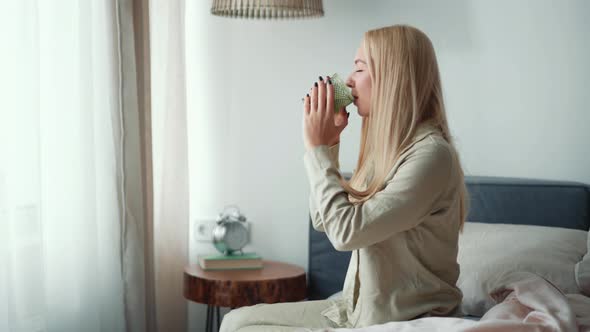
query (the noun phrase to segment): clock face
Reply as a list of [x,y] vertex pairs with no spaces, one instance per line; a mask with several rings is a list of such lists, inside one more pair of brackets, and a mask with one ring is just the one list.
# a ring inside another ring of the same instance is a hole
[[248,238],[248,232],[244,225],[239,223],[232,223],[228,225],[228,226],[225,238],[225,242],[230,249],[234,250],[238,250],[243,248],[247,244]]

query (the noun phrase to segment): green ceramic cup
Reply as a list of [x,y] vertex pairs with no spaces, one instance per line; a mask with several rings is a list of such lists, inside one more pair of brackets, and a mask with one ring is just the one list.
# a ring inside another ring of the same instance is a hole
[[334,112],[338,112],[341,108],[349,105],[354,102],[354,97],[352,96],[351,91],[346,84],[342,78],[336,73],[335,73],[329,77],[334,87]]

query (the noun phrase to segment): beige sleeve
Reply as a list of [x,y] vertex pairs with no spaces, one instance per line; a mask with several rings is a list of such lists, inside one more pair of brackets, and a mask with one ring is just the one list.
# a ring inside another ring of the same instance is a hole
[[[325,232],[321,222],[319,213],[312,195],[309,195],[309,207],[310,215],[314,229],[318,231]],[[328,148],[329,156],[330,160],[332,161],[335,168],[339,171],[339,143],[338,143]]]
[[336,165],[330,158],[330,152],[326,145],[318,146],[305,152],[304,161],[311,189],[310,195],[317,208],[315,215],[314,228],[323,230],[337,251],[350,251],[383,241],[396,233],[405,231],[416,226],[430,213],[434,205],[449,183],[453,162],[451,152],[447,146],[439,143],[433,143],[420,148],[410,153],[400,165],[391,179],[385,183],[385,187],[371,198],[363,203],[355,205],[348,200],[348,195],[339,183]]

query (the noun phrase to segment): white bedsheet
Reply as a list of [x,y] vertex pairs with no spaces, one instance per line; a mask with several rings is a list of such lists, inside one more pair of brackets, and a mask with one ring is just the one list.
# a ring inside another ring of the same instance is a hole
[[571,331],[590,332],[590,298],[579,294],[565,294],[547,280],[535,274],[527,272],[513,272],[506,275],[500,284],[490,295],[496,303],[479,321],[463,318],[441,317],[427,317],[409,321],[393,322],[367,327],[348,329],[344,328],[305,330],[318,332],[322,331],[385,332],[394,331],[398,332],[415,331],[441,331],[486,332],[511,331],[518,332]]

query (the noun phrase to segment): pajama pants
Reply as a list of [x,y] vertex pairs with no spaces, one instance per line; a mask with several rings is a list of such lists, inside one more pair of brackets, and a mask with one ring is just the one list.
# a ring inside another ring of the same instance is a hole
[[332,300],[315,300],[308,301],[268,304],[258,304],[251,306],[243,307],[232,310],[225,315],[221,323],[220,332],[281,332],[312,331],[313,329],[330,328],[337,328],[338,326],[320,313],[330,306]]

